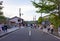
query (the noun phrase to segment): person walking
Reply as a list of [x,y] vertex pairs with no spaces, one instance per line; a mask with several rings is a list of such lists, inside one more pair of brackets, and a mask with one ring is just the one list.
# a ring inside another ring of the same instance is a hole
[[7,32],[7,27],[8,29],[7,24],[5,24],[2,26],[2,30],[5,32]]
[[2,31],[6,32],[5,31],[5,29],[3,25],[2,27]]
[[0,22],[0,31],[2,31],[2,24]]
[[31,25],[31,29],[33,27],[32,23]]
[[6,23],[4,26],[5,31],[7,32],[7,29],[8,27]]
[[3,24],[4,23],[0,23],[0,31],[4,31],[2,30]]
[[50,25],[48,25],[47,27],[48,33],[50,30]]
[[50,28],[51,30],[51,34],[53,34],[54,28],[53,30],[54,26],[51,22]]

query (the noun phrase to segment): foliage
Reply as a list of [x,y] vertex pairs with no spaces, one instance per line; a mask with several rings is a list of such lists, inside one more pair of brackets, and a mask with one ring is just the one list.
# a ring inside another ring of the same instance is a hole
[[50,22],[54,24],[55,28],[58,28],[59,24],[60,26],[60,21],[59,23],[60,19],[58,19],[58,15],[52,14],[48,15],[51,16],[49,18]]
[[5,22],[6,21],[6,17],[2,16],[0,16],[0,22]]
[[39,17],[38,20],[38,24],[42,24],[40,23],[46,19],[43,17]]
[[[57,10],[57,6],[53,3],[51,1],[45,0],[40,0],[40,2],[36,3],[38,2],[32,1],[32,3],[37,9],[38,7],[37,13],[49,13],[55,10],[56,8]],[[51,3],[52,3],[52,4],[51,5]]]
[[[40,13],[45,13],[46,14],[47,13],[51,15],[49,15],[50,17],[49,18],[50,22],[54,24],[56,28],[60,25],[60,0],[41,0],[38,2],[32,1],[33,6],[36,6],[34,7],[39,9],[35,12]],[[38,20],[39,24],[41,22],[41,18],[39,18]],[[56,15],[57,12],[58,15]],[[54,14],[54,12],[55,12],[55,13]]]

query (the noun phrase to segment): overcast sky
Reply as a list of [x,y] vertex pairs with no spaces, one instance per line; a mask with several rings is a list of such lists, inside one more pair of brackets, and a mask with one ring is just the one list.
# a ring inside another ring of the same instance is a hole
[[[8,17],[13,18],[11,17],[18,16],[19,18],[19,8],[23,9],[22,10],[22,14],[23,12],[22,18],[25,20],[29,20],[27,21],[33,20],[33,17],[36,16],[36,21],[40,15],[41,14],[38,14],[34,11],[36,11],[36,8],[32,5],[31,0],[3,0],[3,7],[4,5],[3,11],[5,16]],[[38,1],[39,0],[37,0],[37,1]],[[43,15],[44,15],[44,14],[43,13]]]

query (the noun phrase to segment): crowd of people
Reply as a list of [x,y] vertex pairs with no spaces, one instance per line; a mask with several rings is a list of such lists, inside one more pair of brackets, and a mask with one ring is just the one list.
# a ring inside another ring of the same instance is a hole
[[[33,28],[38,28],[44,30],[42,29],[47,29],[47,32],[50,32],[52,35],[54,31],[54,27],[53,23],[45,24],[43,21],[42,23],[38,25],[39,24],[30,24],[30,27]],[[29,25],[29,24],[28,23],[28,25]]]
[[53,34],[54,28],[54,27],[53,23],[51,23],[47,25],[43,23],[39,25],[39,28],[42,29],[47,29],[48,32],[52,32],[50,33]]
[[[42,23],[42,24],[37,25],[39,24],[26,24],[26,26],[30,26],[32,28],[36,28],[43,29],[47,28],[48,33],[50,31],[52,34],[54,30],[54,25],[52,23],[47,25],[43,22]],[[8,27],[6,23],[2,24],[0,22],[0,31],[8,32],[7,31]],[[25,26],[24,24],[23,26]]]

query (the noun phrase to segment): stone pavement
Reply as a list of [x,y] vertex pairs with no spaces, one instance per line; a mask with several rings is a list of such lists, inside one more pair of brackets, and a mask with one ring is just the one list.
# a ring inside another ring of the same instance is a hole
[[19,27],[14,27],[12,28],[7,30],[7,32],[1,31],[0,32],[0,37],[5,36],[3,35],[9,34],[9,33],[19,29]]

